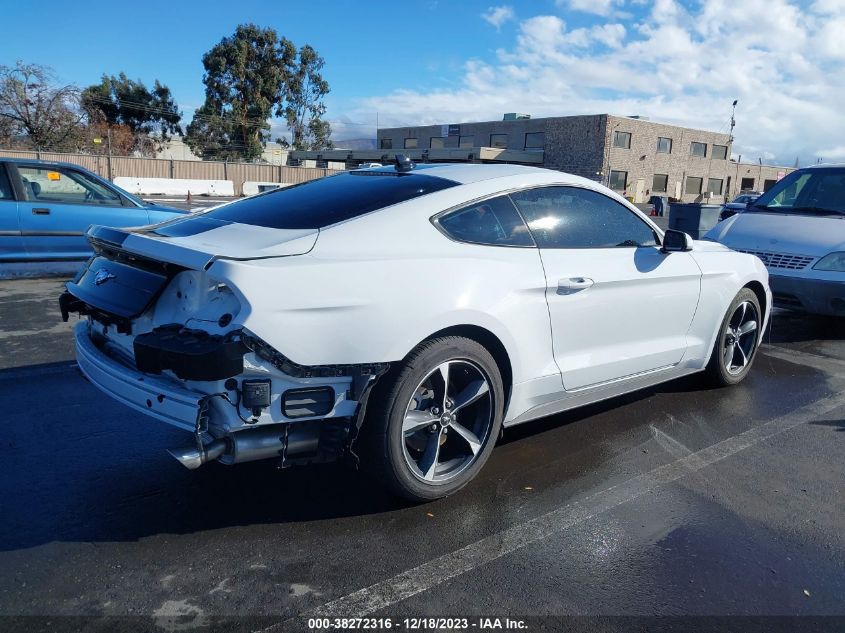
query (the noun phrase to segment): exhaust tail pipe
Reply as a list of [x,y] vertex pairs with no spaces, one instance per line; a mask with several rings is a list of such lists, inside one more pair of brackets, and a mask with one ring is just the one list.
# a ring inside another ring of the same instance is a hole
[[195,446],[190,448],[169,450],[168,452],[188,469],[196,469],[206,462],[217,460],[227,465],[270,458],[285,458],[316,454],[319,446],[321,421],[313,420],[299,423],[269,425],[263,428],[255,428],[232,433],[224,438],[218,438],[200,449]]
[[228,442],[223,438],[212,441],[201,450],[195,447],[191,448],[167,450],[168,452],[184,466],[189,469],[196,469],[206,462],[216,460],[225,452],[228,447]]

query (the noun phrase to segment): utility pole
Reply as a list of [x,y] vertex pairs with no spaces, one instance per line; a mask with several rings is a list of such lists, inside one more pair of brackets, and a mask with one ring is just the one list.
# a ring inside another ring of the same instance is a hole
[[[729,142],[726,159],[730,160],[730,155],[732,152],[732,147],[734,140],[733,132],[735,127],[735,113],[738,100],[735,99],[732,104],[732,111],[730,123]],[[724,194],[724,199],[727,203],[733,196],[733,192],[728,192],[726,187]],[[736,191],[737,182],[733,182],[733,187]],[[738,178],[738,165],[737,167],[737,180]],[[711,153],[711,164],[712,162],[712,151]],[[739,158],[741,159],[741,154]]]
[[112,167],[112,158],[111,135],[110,124],[107,124],[107,144],[108,158],[107,162],[108,176],[108,180],[113,180]]
[[734,140],[733,133],[735,125],[735,113],[738,100],[734,100],[732,106],[732,112],[730,124],[729,142],[731,146]]

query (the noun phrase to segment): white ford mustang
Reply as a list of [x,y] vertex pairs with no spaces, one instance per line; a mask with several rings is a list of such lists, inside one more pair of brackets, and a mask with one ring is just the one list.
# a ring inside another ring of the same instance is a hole
[[213,459],[228,464],[272,457],[288,465],[347,458],[372,470],[396,492],[417,501],[438,498],[465,486],[485,463],[502,428],[705,370],[718,385],[736,384],[748,373],[772,305],[766,269],[758,258],[672,231],[662,232],[629,203],[595,182],[559,172],[512,165],[415,165],[400,157],[395,166],[352,171],[264,194],[157,225],[129,230],[92,227],[88,234],[96,253],[60,299],[63,316],[75,311],[84,317],[75,330],[78,364],[92,383],[122,403],[194,434],[194,445],[171,453],[191,469]]

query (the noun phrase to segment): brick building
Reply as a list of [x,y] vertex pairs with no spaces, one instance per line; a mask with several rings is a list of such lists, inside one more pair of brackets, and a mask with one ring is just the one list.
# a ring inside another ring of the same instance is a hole
[[599,181],[639,203],[647,200],[648,195],[663,195],[687,201],[705,201],[722,202],[733,197],[743,190],[765,190],[793,168],[757,164],[741,164],[731,160],[730,135],[654,122],[641,117],[623,117],[604,114],[531,119],[526,115],[510,114],[497,121],[380,129],[377,133],[377,149],[364,151],[331,150],[316,152],[291,152],[293,160],[342,161],[348,168],[364,162],[388,162],[399,152],[419,161],[509,162],[540,166],[576,174]]

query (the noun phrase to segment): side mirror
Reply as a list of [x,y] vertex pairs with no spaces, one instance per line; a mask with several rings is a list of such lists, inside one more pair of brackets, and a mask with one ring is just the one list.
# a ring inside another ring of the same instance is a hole
[[661,249],[664,253],[692,251],[692,238],[687,234],[680,231],[669,229],[664,234],[662,249]]

